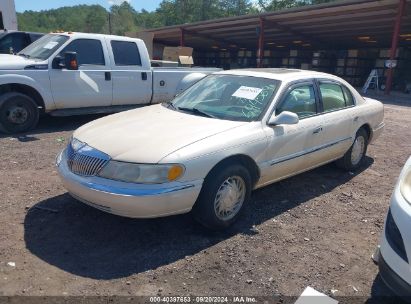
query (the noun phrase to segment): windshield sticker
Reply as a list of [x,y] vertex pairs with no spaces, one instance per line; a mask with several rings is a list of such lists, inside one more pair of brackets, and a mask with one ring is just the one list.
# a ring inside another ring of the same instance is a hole
[[236,90],[232,95],[234,97],[244,98],[246,99],[253,100],[261,93],[262,89],[253,87],[242,86]]
[[47,49],[53,49],[58,43],[59,42],[52,41],[50,42],[49,42],[42,48]]

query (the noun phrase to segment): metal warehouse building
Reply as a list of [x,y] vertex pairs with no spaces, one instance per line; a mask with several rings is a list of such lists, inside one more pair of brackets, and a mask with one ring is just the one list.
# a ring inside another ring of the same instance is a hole
[[5,30],[3,29],[12,30],[17,30],[17,20],[15,8],[14,0],[0,0],[0,30]]
[[221,67],[225,69],[255,67],[280,67],[310,69],[332,73],[340,76],[355,86],[363,86],[373,68],[378,72],[380,81],[386,81],[385,89],[388,94],[391,88],[407,91],[411,86],[411,0],[367,0],[353,1],[349,0],[295,8],[260,14],[226,18],[147,30],[145,30],[138,35],[152,38],[154,45],[152,54],[154,58],[160,59],[163,46],[186,46],[194,48],[193,56],[195,65]]

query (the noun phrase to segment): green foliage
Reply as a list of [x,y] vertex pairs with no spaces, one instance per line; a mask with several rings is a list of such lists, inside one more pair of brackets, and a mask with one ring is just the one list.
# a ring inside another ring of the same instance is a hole
[[263,11],[275,11],[288,8],[302,6],[307,5],[318,4],[336,1],[337,0],[258,0],[258,3],[260,7]]
[[67,7],[63,7],[58,9],[48,10],[38,12],[30,11],[26,11],[23,13],[18,13],[18,19],[19,29],[25,31],[48,32],[58,30],[75,31],[105,33],[107,30],[106,26],[108,13],[101,5],[77,5],[79,6]]
[[109,33],[123,35],[127,32],[134,32],[140,29],[182,24],[225,17],[257,13],[261,11],[272,11],[291,7],[335,1],[333,0],[258,0],[258,2],[250,0],[163,0],[154,12],[149,12],[145,10],[137,11],[126,1],[119,5],[112,6],[109,11],[99,5],[80,5],[36,12],[32,11],[27,11],[18,14],[19,29],[24,31],[47,32],[59,30],[98,33]]

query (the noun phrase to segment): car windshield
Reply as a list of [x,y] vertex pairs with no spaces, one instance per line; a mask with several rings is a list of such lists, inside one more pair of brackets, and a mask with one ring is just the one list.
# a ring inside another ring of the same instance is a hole
[[48,59],[61,45],[69,39],[69,37],[64,35],[48,34],[37,40],[18,53],[18,55],[23,56],[29,58],[44,60]]
[[197,83],[175,98],[170,104],[174,109],[192,114],[221,119],[243,121],[253,121],[258,120],[267,107],[271,100],[274,93],[279,86],[280,82],[276,80],[257,77],[226,75],[210,75]]

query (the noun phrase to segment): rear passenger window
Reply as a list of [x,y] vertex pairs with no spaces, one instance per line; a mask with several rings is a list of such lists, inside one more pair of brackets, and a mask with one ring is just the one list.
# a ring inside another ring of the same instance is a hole
[[104,55],[103,52],[102,45],[100,40],[88,39],[78,39],[73,41],[68,45],[64,49],[60,54],[63,57],[65,52],[76,52],[78,60],[79,65],[105,65]]
[[111,43],[112,48],[114,57],[115,65],[120,66],[125,66],[136,65],[141,66],[141,60],[138,48],[136,44],[137,43],[132,42],[122,41],[116,41],[112,40]]
[[349,89],[344,86],[342,86],[343,91],[345,99],[346,105],[346,106],[350,106],[354,105],[354,99],[352,95],[352,94]]
[[340,85],[333,83],[320,83],[320,89],[322,100],[324,111],[325,112],[337,110],[346,107],[344,95],[342,89]]

